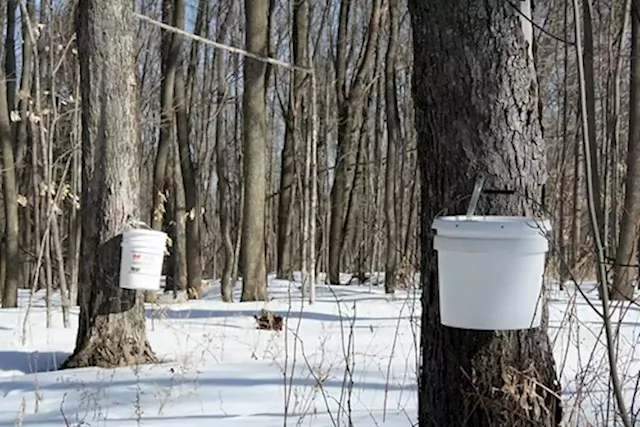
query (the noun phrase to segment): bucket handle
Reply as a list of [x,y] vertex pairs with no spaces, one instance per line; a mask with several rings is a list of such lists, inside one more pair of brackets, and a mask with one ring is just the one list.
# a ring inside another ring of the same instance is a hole
[[480,195],[481,194],[486,177],[484,174],[480,174],[477,178],[474,187],[468,207],[466,215],[467,216],[467,220],[471,220],[471,217],[474,216],[476,210]]
[[151,230],[152,228],[144,222],[140,220],[132,218],[128,218],[125,227],[126,230],[135,229],[142,229]]

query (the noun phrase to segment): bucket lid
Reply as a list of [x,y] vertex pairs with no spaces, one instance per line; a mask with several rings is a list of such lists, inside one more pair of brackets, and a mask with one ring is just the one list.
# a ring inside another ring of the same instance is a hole
[[130,229],[123,232],[123,238],[135,236],[139,236],[160,237],[167,237],[167,234],[164,232],[159,230],[145,229]]
[[459,215],[457,216],[447,216],[435,218],[432,224],[432,228],[439,232],[447,234],[451,232],[456,234],[460,233],[481,234],[498,234],[505,238],[510,237],[519,238],[528,237],[538,237],[542,234],[549,232],[552,228],[549,220],[539,220],[528,217],[481,215],[473,216]]

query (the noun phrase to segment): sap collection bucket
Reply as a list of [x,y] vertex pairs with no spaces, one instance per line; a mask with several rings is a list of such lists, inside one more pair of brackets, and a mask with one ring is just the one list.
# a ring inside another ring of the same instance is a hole
[[434,244],[438,259],[439,295],[441,324],[452,327],[477,330],[512,330],[540,327],[542,302],[540,297],[548,243],[545,234],[552,229],[549,220],[538,221],[525,217],[499,216],[462,216],[439,217],[435,219],[432,226],[436,233]]
[[167,234],[161,231],[142,229],[131,229],[123,233],[121,247],[120,282],[119,281],[120,288],[136,290],[158,290],[160,287],[161,277],[167,239]]

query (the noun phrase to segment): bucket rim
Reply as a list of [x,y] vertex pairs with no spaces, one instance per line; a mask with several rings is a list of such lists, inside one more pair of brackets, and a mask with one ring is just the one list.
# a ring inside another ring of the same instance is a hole
[[462,215],[455,215],[451,216],[440,216],[433,219],[432,228],[437,231],[455,231],[502,233],[516,233],[520,235],[539,235],[542,233],[546,233],[552,230],[551,220],[547,219],[538,219],[527,216],[476,215],[472,216]]
[[128,237],[142,236],[155,237],[164,237],[164,238],[168,237],[167,233],[159,230],[139,229],[130,229],[122,232],[123,238]]

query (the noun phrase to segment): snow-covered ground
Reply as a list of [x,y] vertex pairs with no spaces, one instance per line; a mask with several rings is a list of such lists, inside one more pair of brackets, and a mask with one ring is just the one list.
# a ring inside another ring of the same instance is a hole
[[[387,301],[381,288],[364,286],[317,287],[317,304],[301,306],[299,284],[271,279],[269,286],[270,303],[221,303],[219,285],[209,287],[204,300],[179,303],[160,302],[147,307],[147,329],[152,348],[167,363],[110,370],[86,369],[50,372],[74,350],[78,310],[74,308],[72,327],[64,330],[60,310],[52,313],[52,327],[47,330],[43,294],[38,293],[32,302],[26,335],[23,330],[28,294],[21,294],[21,307],[16,310],[0,310],[0,425],[75,426],[128,426],[141,424],[150,426],[199,425],[250,426],[283,426],[286,412],[288,425],[347,425],[350,417],[356,426],[374,426],[384,421],[398,425],[411,425],[416,419],[416,348],[419,320],[414,293],[399,292],[395,301]],[[254,316],[264,307],[288,318],[282,332],[256,330]]]
[[[36,293],[24,328],[28,293],[21,293],[19,310],[0,310],[0,426],[130,426],[137,425],[160,426],[189,425],[262,426],[305,425],[328,426],[348,425],[350,418],[355,426],[412,426],[417,419],[416,352],[419,341],[419,291],[399,291],[395,300],[387,300],[380,286],[317,286],[317,304],[301,306],[299,284],[270,279],[270,303],[221,303],[218,283],[209,288],[203,300],[177,303],[164,300],[147,307],[147,330],[152,347],[166,363],[109,370],[95,368],[63,371],[53,371],[74,349],[78,310],[74,308],[71,328],[64,330],[58,305],[52,310],[52,325],[47,330],[44,294]],[[589,296],[585,300],[574,286],[551,290],[550,336],[562,381],[569,425],[613,425],[608,382],[608,369],[602,322],[588,302],[600,306],[592,283],[580,287]],[[619,331],[619,358],[630,410],[638,410],[640,396],[632,407],[640,363],[636,349],[639,338],[640,306],[627,304],[613,316]],[[256,330],[254,316],[264,307],[286,317],[286,326],[281,332]]]

